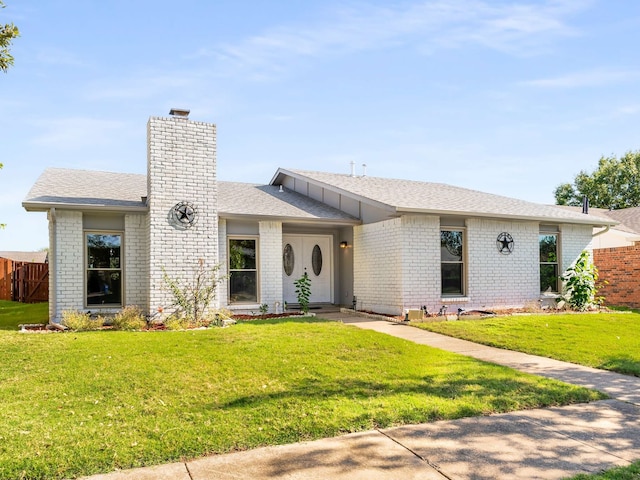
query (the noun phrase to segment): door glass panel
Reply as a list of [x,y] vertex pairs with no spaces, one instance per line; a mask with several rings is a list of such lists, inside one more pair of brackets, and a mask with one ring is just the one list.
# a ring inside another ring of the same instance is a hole
[[316,276],[319,276],[322,270],[322,253],[320,247],[316,244],[312,251],[312,265],[313,271]]
[[291,244],[287,243],[284,248],[283,253],[283,265],[286,276],[291,276],[293,272],[294,268],[295,261],[293,248]]

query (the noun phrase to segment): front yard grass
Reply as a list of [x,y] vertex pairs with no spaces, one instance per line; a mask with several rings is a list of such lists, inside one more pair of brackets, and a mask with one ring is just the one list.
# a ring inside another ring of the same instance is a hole
[[573,477],[569,480],[636,480],[640,479],[640,462],[636,462],[628,466],[613,468],[613,469],[597,474],[592,475],[586,474],[580,474]]
[[586,313],[584,314],[561,314],[497,317],[479,320],[468,320],[437,322],[415,323],[414,326],[447,335],[501,348],[509,349],[631,375],[640,376],[640,313]]
[[335,322],[279,320],[242,323],[227,329],[174,332],[103,332],[36,334],[0,331],[0,479],[41,479],[70,478],[118,469],[163,463],[205,455],[319,438],[368,429],[603,399],[603,394],[494,365]]
[[0,300],[0,330],[18,330],[20,324],[48,323],[48,303],[42,303],[28,304],[3,300]]

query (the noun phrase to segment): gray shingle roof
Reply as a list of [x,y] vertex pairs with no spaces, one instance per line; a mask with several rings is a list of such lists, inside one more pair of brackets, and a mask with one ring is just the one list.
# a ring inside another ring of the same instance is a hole
[[52,206],[74,206],[91,208],[136,209],[144,210],[146,208],[141,197],[146,196],[147,186],[146,175],[54,168],[49,168],[44,171],[29,192],[23,202],[23,206],[28,210],[48,209]]
[[47,261],[48,253],[45,251],[32,252],[16,251],[0,251],[0,258],[5,258],[17,262],[40,263],[44,263]]
[[271,183],[279,182],[279,175],[289,175],[307,180],[330,189],[370,203],[389,206],[399,212],[419,212],[455,215],[463,215],[537,220],[541,221],[605,225],[617,223],[610,218],[584,214],[555,207],[444,184],[395,179],[309,171],[290,169],[279,169]]
[[[633,207],[617,210],[605,210],[603,213],[607,216],[617,221],[631,233],[640,234],[640,207]],[[620,225],[616,226],[617,230],[620,226]]]
[[[146,207],[142,200],[147,194],[147,176],[143,175],[69,169],[49,168],[41,175],[25,198],[23,205],[27,210],[42,210],[54,207],[77,208],[98,208],[107,210],[132,209],[145,211]],[[357,219],[345,213],[303,195],[286,190],[279,192],[275,186],[219,181],[218,185],[219,191],[219,211],[221,215],[285,218],[300,220],[328,221],[348,224],[357,223]]]
[[[596,216],[604,218],[609,218],[617,223],[614,228],[619,231],[633,234],[640,235],[640,207],[636,207],[618,210],[612,210],[594,207],[589,207],[589,213]],[[555,207],[568,210],[578,213],[582,211],[582,206],[569,206],[564,205]]]
[[218,182],[219,193],[218,200],[219,213],[224,216],[253,216],[287,218],[302,220],[325,220],[334,222],[357,223],[357,219],[339,210],[300,194],[286,189],[280,192],[278,186],[268,185],[259,185],[235,182]]

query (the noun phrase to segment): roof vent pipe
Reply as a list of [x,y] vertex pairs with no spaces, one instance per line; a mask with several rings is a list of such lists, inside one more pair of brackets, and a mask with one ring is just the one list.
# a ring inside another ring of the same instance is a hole
[[587,196],[585,195],[582,200],[582,213],[584,214],[588,214],[589,212],[589,201]]
[[355,171],[355,162],[353,160],[350,162],[351,170],[351,177],[355,177],[356,176]]
[[365,177],[366,175],[366,170],[367,166],[366,164],[362,164],[363,170],[363,172],[362,176]]

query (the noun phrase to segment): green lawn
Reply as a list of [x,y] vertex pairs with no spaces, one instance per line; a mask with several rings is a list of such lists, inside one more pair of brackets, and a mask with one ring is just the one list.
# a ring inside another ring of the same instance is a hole
[[636,480],[640,479],[640,462],[636,462],[629,466],[615,468],[602,473],[593,475],[581,474],[571,478],[570,480]]
[[498,317],[479,320],[415,323],[414,326],[456,337],[502,348],[510,349],[632,375],[640,376],[640,313],[600,313],[598,314],[562,314]]
[[306,440],[375,428],[601,399],[602,394],[504,368],[335,322],[283,320],[241,323],[230,328],[180,332],[103,332],[36,334],[0,331],[0,479],[65,478],[257,447]]
[[48,303],[27,304],[15,302],[0,300],[0,330],[18,330],[20,324],[39,323],[48,323]]

